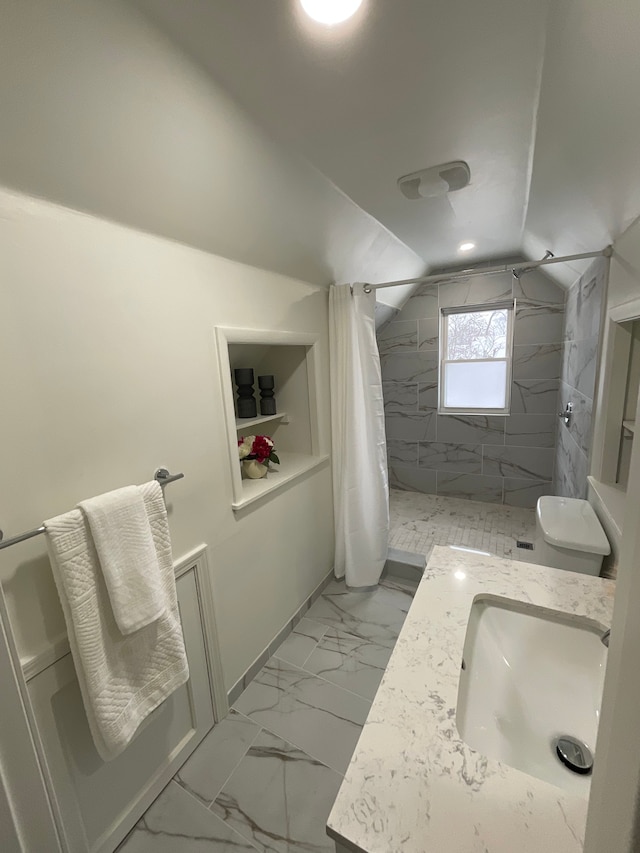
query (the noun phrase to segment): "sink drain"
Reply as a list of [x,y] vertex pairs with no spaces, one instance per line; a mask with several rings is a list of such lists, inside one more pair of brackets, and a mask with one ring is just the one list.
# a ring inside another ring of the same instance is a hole
[[553,743],[556,753],[560,761],[572,771],[578,774],[585,775],[592,773],[593,763],[593,755],[587,746],[579,740],[569,735],[564,735],[557,738]]

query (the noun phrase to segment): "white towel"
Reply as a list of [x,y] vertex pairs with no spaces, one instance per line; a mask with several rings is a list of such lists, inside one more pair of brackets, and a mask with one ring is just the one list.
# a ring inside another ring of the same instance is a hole
[[82,512],[77,509],[45,522],[50,559],[67,626],[69,640],[89,725],[98,752],[103,760],[111,760],[124,750],[145,718],[176,689],[188,680],[189,673],[178,609],[167,516],[161,488],[155,481],[140,487],[149,519],[160,569],[161,581],[166,603],[165,613],[158,619],[131,635],[122,635],[115,621],[106,586],[88,524]]
[[87,518],[108,591],[116,623],[123,634],[130,634],[158,619],[167,607],[160,580],[160,570],[145,506],[140,489],[136,486],[129,486],[80,502],[78,506]]

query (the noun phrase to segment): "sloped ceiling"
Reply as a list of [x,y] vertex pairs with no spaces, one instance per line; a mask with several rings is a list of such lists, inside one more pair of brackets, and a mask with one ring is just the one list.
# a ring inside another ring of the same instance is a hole
[[[295,0],[132,0],[222,84],[236,100],[275,137],[294,149],[418,254],[431,269],[460,264],[459,242],[474,239],[478,248],[463,260],[473,262],[523,252],[531,258],[548,248],[560,255],[600,249],[619,234],[640,211],[640,100],[635,93],[640,77],[640,4],[633,0],[553,0],[492,0],[366,0],[355,18],[338,28],[326,29],[308,22]],[[400,175],[453,159],[465,159],[472,169],[472,185],[445,198],[407,201],[395,186]],[[547,269],[565,283],[571,283],[580,267]]]

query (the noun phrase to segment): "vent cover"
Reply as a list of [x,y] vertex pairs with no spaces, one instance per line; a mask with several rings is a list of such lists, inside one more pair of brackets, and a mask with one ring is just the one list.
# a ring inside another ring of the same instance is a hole
[[398,179],[398,186],[405,197],[413,200],[424,198],[443,196],[450,192],[459,190],[467,186],[470,181],[470,170],[468,164],[463,161],[454,161],[436,166],[406,175]]

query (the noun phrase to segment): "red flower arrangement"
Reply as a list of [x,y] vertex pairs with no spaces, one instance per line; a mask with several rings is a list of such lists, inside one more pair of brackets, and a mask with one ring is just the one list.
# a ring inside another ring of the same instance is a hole
[[259,435],[257,436],[248,436],[238,439],[238,451],[240,460],[249,459],[254,459],[262,464],[272,462],[280,465],[280,461],[274,449],[274,442],[269,436]]

